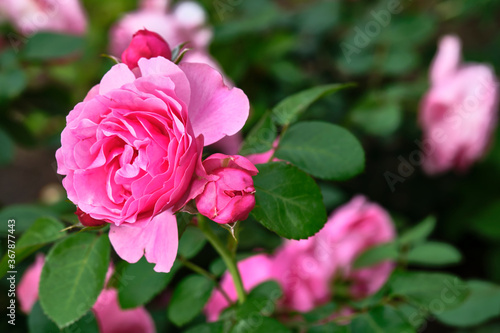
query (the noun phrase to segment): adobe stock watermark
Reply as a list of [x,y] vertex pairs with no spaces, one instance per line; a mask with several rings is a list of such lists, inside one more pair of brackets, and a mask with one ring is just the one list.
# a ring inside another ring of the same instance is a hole
[[[401,0],[387,0],[385,9],[372,10],[369,16],[370,18],[366,23],[355,26],[354,31],[354,35],[352,38],[352,42],[343,42],[339,45],[348,64],[352,62],[351,56],[358,54],[371,43],[373,39],[380,35],[382,29],[387,27],[390,23],[393,15],[399,14],[403,11],[404,7]],[[406,0],[407,2],[411,2],[413,0]]]
[[15,53],[19,51],[21,47],[28,42],[29,36],[37,32],[53,20],[57,19],[57,15],[63,10],[62,6],[73,0],[56,0],[44,3],[43,10],[34,11],[22,17],[16,18],[19,20],[17,26],[22,27],[23,33],[17,33],[11,32],[6,35],[6,37]]
[[449,132],[455,133],[460,130],[469,119],[474,116],[481,104],[498,86],[497,82],[492,86],[490,77],[483,77],[478,80],[479,84],[466,96],[460,104],[456,105],[450,105],[441,122],[442,125],[434,128],[428,133],[422,141],[417,139],[414,142],[418,148],[412,151],[406,158],[401,155],[398,156],[399,163],[395,172],[385,171],[383,175],[386,182],[392,193],[396,191],[396,184],[405,182],[407,178],[413,175],[416,169],[421,166],[426,158],[432,158],[432,154],[436,154],[437,147],[444,145],[449,138]]
[[443,281],[443,287],[438,295],[427,304],[419,306],[415,311],[408,316],[409,323],[414,327],[418,327],[418,333],[423,332],[427,327],[428,322],[436,319],[432,316],[429,317],[429,314],[434,315],[438,315],[446,311],[448,307],[456,302],[458,298],[462,296],[464,292],[468,292],[468,286],[457,278],[456,277],[453,281],[448,279]]
[[217,13],[220,20],[221,21],[223,21],[226,14],[226,13],[230,13],[234,11],[235,7],[236,7],[242,4],[244,0],[215,0],[213,3],[214,8]]

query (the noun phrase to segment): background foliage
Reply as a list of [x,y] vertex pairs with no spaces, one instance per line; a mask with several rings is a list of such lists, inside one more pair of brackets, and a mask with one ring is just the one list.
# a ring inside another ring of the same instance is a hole
[[[333,1],[201,0],[215,29],[211,51],[231,79],[248,94],[252,107],[252,114],[244,130],[247,134],[255,124],[269,116],[268,111],[285,97],[311,87],[336,83],[356,82],[356,86],[324,97],[296,115],[302,120],[323,120],[348,128],[362,144],[366,155],[364,173],[343,183],[343,175],[324,174],[329,170],[317,170],[325,204],[330,212],[355,194],[361,193],[385,207],[396,221],[398,230],[414,230],[405,240],[410,243],[428,236],[433,241],[415,246],[405,254],[408,265],[420,266],[429,253],[437,253],[434,264],[451,264],[446,270],[466,280],[482,280],[469,283],[477,305],[427,322],[426,332],[455,331],[444,324],[460,316],[464,321],[496,315],[499,311],[488,313],[485,309],[500,309],[499,303],[484,305],[480,298],[485,294],[499,293],[500,275],[500,188],[500,142],[494,142],[487,157],[464,175],[451,174],[430,178],[409,161],[412,153],[420,149],[415,140],[421,137],[416,121],[420,99],[428,86],[428,68],[440,36],[451,33],[461,36],[466,61],[491,63],[500,74],[499,2],[493,0],[401,1],[404,10],[397,14],[348,62],[341,48],[343,42],[352,44],[357,28],[363,29],[372,18],[371,11],[387,7],[386,1]],[[40,33],[31,37],[20,36],[7,25],[0,27],[3,37],[0,56],[0,188],[1,254],[6,253],[6,220],[15,216],[17,235],[45,224],[44,238],[38,240],[27,233],[17,242],[27,260],[18,265],[18,277],[34,258],[31,254],[38,250],[48,252],[49,244],[59,237],[60,226],[76,222],[73,205],[66,201],[56,172],[54,153],[60,144],[59,135],[65,124],[65,116],[114,63],[109,59],[97,56],[108,48],[107,30],[125,12],[135,10],[136,4],[133,0],[111,1],[83,0],[90,19],[90,32],[82,38]],[[167,327],[174,333],[175,325],[196,317],[193,323],[201,322],[198,312],[180,311],[185,306],[193,310],[191,303],[184,304],[183,289],[196,287],[197,299],[205,297],[212,286],[196,275],[183,279],[191,272],[176,266],[177,275],[156,274],[131,281],[143,291],[139,294],[130,293],[133,288],[118,288],[121,305],[127,307],[147,303],[160,332]],[[243,254],[257,247],[271,250],[280,244],[281,239],[250,219],[243,224],[239,249]],[[392,294],[410,298],[416,306],[424,304],[426,295],[418,295],[420,277],[400,274],[392,284]],[[215,252],[194,231],[182,255],[204,266],[216,258]],[[392,318],[394,309],[380,306],[371,310],[353,324],[359,328],[371,322],[370,318]],[[398,173],[402,160],[408,166],[404,180],[391,188],[384,176],[386,172]],[[125,263],[117,267],[118,274],[133,276],[151,264],[142,261],[135,265]],[[19,320],[14,330],[24,333],[34,320],[45,320],[37,305],[28,321]],[[160,291],[168,284],[177,286],[171,298],[178,308],[170,308],[166,316],[164,296]],[[500,328],[500,320],[495,319],[479,328],[467,328],[462,332],[494,332]],[[410,229],[429,216],[435,216],[435,228]],[[283,137],[283,147],[275,154],[284,158],[287,154],[286,143],[293,145],[301,138]],[[224,266],[216,259],[209,268],[215,274],[221,274]],[[398,258],[399,250],[389,246],[381,256]],[[370,253],[360,259],[360,265],[376,261],[377,253]],[[7,307],[6,291],[0,295],[0,308]],[[311,140],[334,140],[318,132]],[[109,245],[104,238],[96,244],[109,252]],[[414,291],[406,289],[405,279],[412,279]],[[456,254],[456,249],[440,242],[452,243],[463,255]],[[190,252],[191,244],[199,244],[198,251]],[[7,330],[6,321],[1,320],[2,331]],[[7,288],[7,280],[1,279],[1,285]],[[393,330],[399,332],[405,327],[397,326]],[[49,257],[59,253],[54,249]]]

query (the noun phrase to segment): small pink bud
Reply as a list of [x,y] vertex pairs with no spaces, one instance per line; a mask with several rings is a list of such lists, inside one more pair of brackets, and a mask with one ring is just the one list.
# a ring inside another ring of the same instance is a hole
[[137,68],[139,59],[143,58],[147,59],[160,56],[170,60],[171,56],[171,51],[167,42],[157,33],[144,29],[136,32],[133,37],[131,42],[126,50],[122,53],[121,60],[131,69]]
[[213,180],[209,181],[206,185],[203,192],[196,198],[196,205],[199,212],[216,222],[221,224],[230,223],[247,219],[250,212],[255,207],[255,190],[252,177],[258,173],[258,171],[253,164],[244,157],[235,155],[231,156],[220,154],[214,154],[206,159],[203,163],[206,172]]
[[106,224],[106,222],[101,220],[98,220],[93,218],[88,214],[84,212],[79,208],[77,206],[77,209],[75,213],[78,217],[79,220],[81,224],[87,227],[101,226]]

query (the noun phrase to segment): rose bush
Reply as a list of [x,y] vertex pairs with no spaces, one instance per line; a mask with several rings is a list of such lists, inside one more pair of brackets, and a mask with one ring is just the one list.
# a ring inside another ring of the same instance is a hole
[[177,225],[172,211],[180,208],[190,198],[187,193],[196,166],[200,161],[203,146],[213,143],[240,130],[248,117],[249,103],[244,93],[236,88],[230,89],[225,86],[220,74],[206,64],[186,63],[177,65],[162,57],[140,59],[138,63],[139,70],[137,76],[124,64],[115,65],[89,93],[83,102],[79,103],[67,116],[67,125],[61,136],[62,147],[56,153],[59,173],[66,176],[63,182],[70,200],[93,218],[111,223],[110,239],[117,253],[128,262],[137,262],[144,253],[148,261],[156,263],[156,271],[168,272],[175,259],[178,244]]

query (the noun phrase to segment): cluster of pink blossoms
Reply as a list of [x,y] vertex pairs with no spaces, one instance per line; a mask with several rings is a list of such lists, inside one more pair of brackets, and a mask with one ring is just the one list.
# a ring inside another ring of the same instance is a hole
[[245,219],[255,204],[252,176],[258,171],[245,157],[216,154],[201,162],[203,148],[239,131],[249,115],[249,100],[239,88],[228,88],[224,83],[222,75],[207,64],[182,62],[178,65],[170,60],[171,53],[169,45],[156,33],[144,30],[136,33],[128,48],[122,54],[123,63],[115,65],[75,108],[67,115],[67,125],[61,136],[62,147],[57,151],[58,172],[66,176],[63,182],[70,200],[78,206],[81,221],[102,221],[111,224],[110,241],[120,257],[129,262],[136,262],[144,255],[149,262],[156,263],[155,270],[168,273],[176,257],[178,244],[177,222],[174,213],[194,198],[200,212],[220,223],[229,223]]
[[[391,274],[394,266],[393,262],[383,262],[367,268],[354,269],[353,265],[358,256],[371,247],[392,241],[395,236],[394,226],[390,217],[379,205],[368,202],[363,196],[357,196],[348,203],[334,211],[321,231],[306,240],[287,240],[273,255],[259,254],[240,261],[238,264],[244,287],[248,291],[266,280],[276,280],[283,290],[284,295],[277,305],[282,309],[306,312],[331,300],[335,293],[335,282],[348,283],[350,296],[355,300],[371,295],[381,288]],[[216,321],[219,315],[229,304],[220,292],[215,290],[205,308],[205,313],[210,321]],[[232,300],[236,300],[236,291],[231,276],[226,271],[221,282],[221,287]]]

